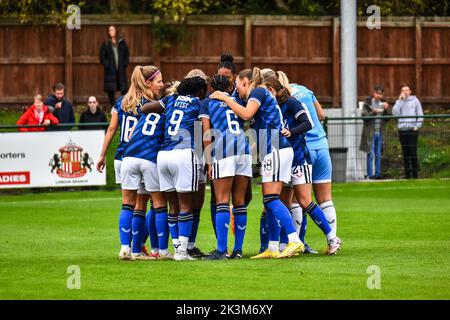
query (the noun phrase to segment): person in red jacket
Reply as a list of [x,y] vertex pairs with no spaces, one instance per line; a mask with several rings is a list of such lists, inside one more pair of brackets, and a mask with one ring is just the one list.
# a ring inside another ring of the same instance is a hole
[[46,127],[50,125],[58,124],[59,120],[51,113],[49,112],[48,107],[43,104],[42,97],[40,94],[34,95],[34,104],[26,110],[16,123],[18,125],[42,125],[42,127],[19,128],[19,131],[23,132],[30,131],[42,131],[46,130]]

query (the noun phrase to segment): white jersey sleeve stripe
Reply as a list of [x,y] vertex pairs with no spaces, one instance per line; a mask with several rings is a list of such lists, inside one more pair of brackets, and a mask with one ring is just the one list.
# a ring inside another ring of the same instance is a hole
[[255,101],[258,105],[259,107],[261,105],[261,101],[260,101],[256,98],[253,97],[249,99],[248,102],[253,101]]
[[295,113],[295,119],[296,119],[302,114],[306,113],[305,110],[303,110],[299,111],[296,115]]

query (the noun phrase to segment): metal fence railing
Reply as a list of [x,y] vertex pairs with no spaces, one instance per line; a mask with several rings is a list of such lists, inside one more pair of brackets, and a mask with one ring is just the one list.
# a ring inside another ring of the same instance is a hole
[[[373,159],[368,158],[367,149],[361,148],[361,140],[366,141],[363,131],[364,126],[374,126],[374,121],[379,120],[381,124],[380,167],[380,178],[391,179],[409,178],[414,177],[414,171],[417,171],[417,178],[450,178],[450,115],[425,115],[417,118],[388,116],[374,117],[334,117],[326,118],[324,125],[330,145],[330,153],[333,164],[333,175],[334,181],[351,181],[375,178],[375,171],[376,167],[375,158],[377,152],[376,148],[370,149],[374,154]],[[403,139],[403,145],[400,140],[400,135],[405,135],[397,129],[397,123],[400,118],[406,118],[415,121],[419,118],[423,118],[422,127],[417,130],[417,149],[414,145],[414,139]],[[415,159],[414,150],[417,150],[417,168],[415,168]],[[371,141],[370,147],[375,147],[374,140],[366,139]],[[368,168],[372,163],[372,171],[368,173]],[[365,129],[370,133],[370,129]]]

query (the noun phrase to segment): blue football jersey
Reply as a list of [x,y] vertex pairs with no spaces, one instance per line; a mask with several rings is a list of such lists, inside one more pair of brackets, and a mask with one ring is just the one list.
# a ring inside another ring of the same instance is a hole
[[[251,121],[251,128],[255,130],[257,135],[258,151],[263,154],[260,154],[262,157],[272,152],[272,129],[276,131],[278,135],[278,141],[273,141],[275,143],[274,147],[277,147],[275,142],[278,142],[278,148],[281,149],[289,147],[291,146],[287,140],[280,132],[284,127],[282,112],[276,100],[269,91],[263,88],[254,88],[249,96],[247,103],[253,100],[259,104],[259,108]],[[261,143],[266,143],[266,150],[263,149]]]
[[235,82],[233,93],[232,91],[231,98],[232,96],[235,100],[236,101],[241,104],[242,100],[240,99],[239,94],[237,90],[236,84]]
[[[168,151],[175,149],[195,149],[195,140],[194,138],[195,124],[199,117],[201,105],[201,100],[196,97],[178,95],[174,95],[163,98],[160,102],[161,106],[165,109],[165,136],[161,151],[162,150]],[[201,143],[201,126],[199,126],[200,132],[199,142]]]
[[305,110],[308,112],[308,116],[312,122],[313,128],[306,133],[306,141],[308,148],[312,150],[323,149],[328,149],[328,143],[325,132],[321,123],[319,119],[315,108],[314,103],[317,100],[313,92],[304,86],[296,84],[290,84],[292,91],[292,95],[299,101],[306,106]]
[[[120,96],[116,101],[111,111],[118,113],[119,126],[120,130],[120,136],[118,146],[115,155],[114,159],[118,160],[122,160],[124,152],[129,141],[131,131],[138,121],[142,114],[140,111],[140,107],[139,104],[137,110],[138,114],[136,115],[131,112],[125,112],[122,108],[122,101],[124,96]],[[142,99],[141,103],[146,103],[147,101],[146,99]]]
[[[283,115],[285,127],[286,129],[293,128],[297,126],[296,119],[301,115],[306,113],[305,109],[300,102],[293,97],[289,97],[280,107]],[[293,161],[292,166],[302,165],[307,163],[311,164],[310,157],[305,138],[305,133],[300,135],[292,136],[288,138],[294,152],[294,157]]]
[[164,126],[165,118],[164,114],[150,113],[151,114],[141,116],[136,126],[128,143],[123,157],[133,157],[150,161],[156,164],[157,155],[160,149],[164,139]]
[[[210,119],[212,129],[214,129],[214,136],[212,156],[219,160],[231,156],[243,154],[250,154],[248,140],[244,133],[243,127],[244,121],[237,116],[226,103],[215,99],[206,98],[208,99],[203,100],[199,118],[205,117]],[[237,101],[234,97],[233,100]]]
[[236,88],[231,95],[231,96],[236,102],[245,107],[246,103],[247,102],[242,99],[241,99],[237,90]]

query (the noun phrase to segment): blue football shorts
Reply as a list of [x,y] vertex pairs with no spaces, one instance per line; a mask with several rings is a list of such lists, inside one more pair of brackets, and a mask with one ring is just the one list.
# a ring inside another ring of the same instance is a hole
[[330,156],[329,149],[317,149],[315,150],[309,150],[311,160],[312,168],[312,183],[314,184],[331,182],[332,176],[332,165]]

